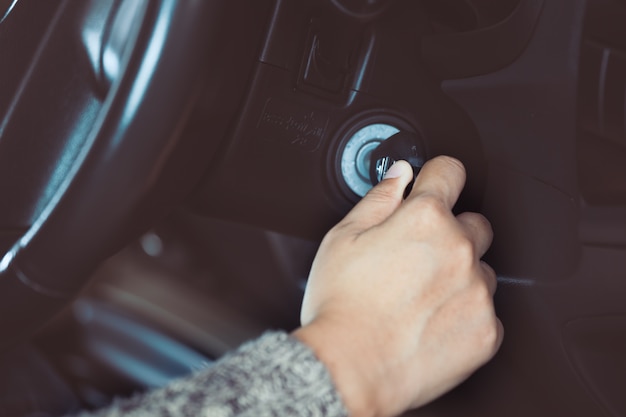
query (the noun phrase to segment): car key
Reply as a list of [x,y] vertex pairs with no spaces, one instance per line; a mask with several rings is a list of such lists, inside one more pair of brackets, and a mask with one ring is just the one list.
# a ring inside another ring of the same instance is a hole
[[[378,184],[382,180],[389,169],[396,161],[403,160],[407,161],[413,168],[413,174],[415,179],[427,159],[423,143],[417,134],[405,131],[401,131],[381,143],[377,148],[372,151],[370,162],[370,179],[373,185]],[[406,189],[411,190],[412,182]]]

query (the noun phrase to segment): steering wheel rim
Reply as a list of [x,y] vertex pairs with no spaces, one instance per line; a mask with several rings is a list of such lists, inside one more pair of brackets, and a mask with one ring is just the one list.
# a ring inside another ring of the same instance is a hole
[[202,1],[157,0],[145,2],[145,11],[139,14],[141,20],[123,55],[124,70],[112,83],[97,117],[77,157],[57,190],[28,230],[6,254],[0,264],[0,329],[4,336],[0,345],[1,350],[38,327],[69,303],[82,287],[97,264],[116,251],[130,236],[135,235],[150,225],[150,221],[160,215],[182,198],[202,172],[201,165],[188,166],[183,180],[163,187],[163,179],[180,167],[181,154],[198,144],[197,135],[182,135],[185,125],[193,111],[209,71],[209,52],[215,35],[208,17],[219,18],[214,2]]

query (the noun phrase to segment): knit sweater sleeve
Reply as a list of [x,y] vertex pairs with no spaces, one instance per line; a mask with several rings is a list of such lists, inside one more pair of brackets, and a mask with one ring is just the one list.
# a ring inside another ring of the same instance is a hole
[[347,412],[334,386],[327,369],[307,346],[283,332],[269,332],[254,341],[246,343],[211,366],[189,377],[177,380],[163,388],[115,402],[109,407],[93,413],[82,412],[78,417],[236,417],[277,417],[281,416],[308,417],[334,417],[347,416]]

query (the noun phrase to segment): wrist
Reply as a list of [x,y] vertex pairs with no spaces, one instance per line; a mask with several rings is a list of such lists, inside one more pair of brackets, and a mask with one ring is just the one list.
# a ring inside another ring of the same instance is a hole
[[385,382],[372,377],[370,371],[374,366],[361,349],[355,348],[360,345],[355,342],[353,335],[346,335],[345,330],[335,329],[331,326],[319,321],[315,321],[294,331],[292,335],[310,348],[321,362],[325,365],[329,372],[337,390],[348,412],[350,417],[385,417],[386,413],[381,413],[378,398],[379,391],[377,385]]

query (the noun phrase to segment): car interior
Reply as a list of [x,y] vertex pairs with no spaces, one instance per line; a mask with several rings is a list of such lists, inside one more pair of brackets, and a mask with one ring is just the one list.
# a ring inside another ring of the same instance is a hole
[[218,360],[223,354],[270,329],[292,330],[299,325],[299,308],[311,263],[322,237],[378,180],[393,161],[406,158],[417,172],[426,160],[442,154],[457,157],[466,165],[468,181],[454,212],[479,211],[491,221],[496,237],[485,259],[497,272],[496,312],[505,326],[504,343],[495,358],[452,392],[406,416],[626,416],[626,0],[0,0],[0,412],[0,416],[56,416],[103,407],[116,398],[158,387]]

